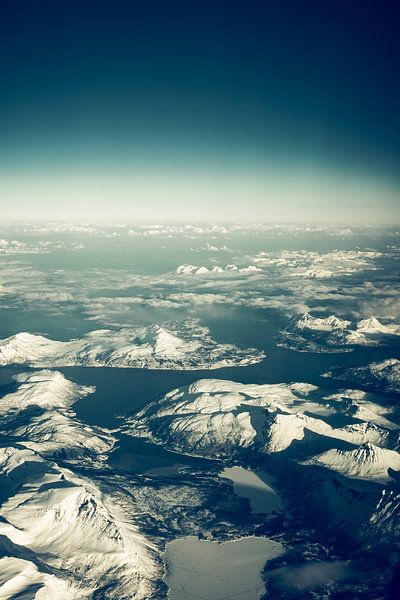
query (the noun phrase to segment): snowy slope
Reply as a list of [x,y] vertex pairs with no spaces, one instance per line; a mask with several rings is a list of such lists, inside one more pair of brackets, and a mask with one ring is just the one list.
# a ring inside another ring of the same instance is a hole
[[393,548],[393,543],[400,538],[400,488],[398,484],[389,484],[385,489],[383,489],[376,505],[369,519],[364,528],[363,535],[365,540],[365,544],[370,547],[379,544],[388,545]]
[[[53,600],[53,588],[66,589],[68,594],[74,593],[76,598],[91,598],[95,590],[110,585],[111,594],[105,593],[105,598],[125,597],[146,599],[151,589],[151,579],[156,573],[151,547],[146,540],[128,520],[128,515],[123,513],[120,507],[109,499],[91,482],[75,475],[71,471],[61,468],[54,462],[46,461],[31,450],[9,446],[0,448],[0,473],[6,485],[6,496],[0,508],[0,535],[7,537],[10,542],[7,567],[13,577],[4,583],[5,589],[18,582],[17,573],[28,568],[28,580],[33,585],[36,580],[44,585],[43,598]],[[13,559],[31,557],[43,564],[45,571],[39,574],[30,566],[16,563]],[[18,548],[18,557],[11,554],[13,545]],[[50,573],[55,579],[47,577]]]
[[[397,447],[399,427],[374,410],[374,404],[360,399],[358,405],[352,398],[352,393],[344,391],[339,400],[335,395],[326,396],[322,390],[307,384],[267,384],[263,385],[241,384],[224,380],[206,379],[173,391],[151,403],[136,415],[125,421],[127,433],[147,436],[175,451],[209,457],[230,457],[248,449],[263,453],[278,453],[288,449],[294,442],[304,440],[308,431],[336,442],[344,442],[356,446],[368,441],[387,447]],[[354,413],[358,414],[354,422],[342,427],[333,427],[324,419],[335,414],[346,414],[351,418]],[[371,418],[359,423],[361,413]]]
[[326,318],[319,318],[311,316],[309,313],[305,313],[298,318],[294,320],[293,327],[300,330],[308,329],[320,331],[331,331],[339,329],[344,329],[348,328],[351,323],[350,321],[340,319],[334,315],[332,315]]
[[23,373],[15,376],[16,390],[2,397],[0,401],[0,433],[44,455],[53,457],[59,455],[72,460],[75,456],[80,463],[86,460],[91,460],[94,452],[97,461],[101,461],[114,445],[115,439],[108,431],[99,427],[88,426],[75,419],[70,405],[95,390],[91,387],[80,386],[68,380],[59,372],[45,370],[31,373]]
[[[0,549],[1,553],[0,598],[10,598],[18,594],[41,600],[91,598],[102,589],[101,597],[105,599],[124,598],[147,600],[152,596],[159,573],[154,548],[135,526],[133,516],[138,510],[131,496],[122,498],[119,494],[104,491],[93,477],[97,468],[102,468],[104,459],[113,447],[115,439],[106,429],[86,425],[78,420],[71,407],[80,398],[92,392],[93,388],[76,385],[54,370],[17,374],[10,392],[0,399],[0,431],[2,442],[0,449]],[[76,471],[84,465],[90,466],[91,478],[81,475]]]
[[341,319],[334,315],[324,318],[314,317],[307,312],[293,318],[285,329],[280,332],[279,345],[298,351],[309,352],[327,352],[348,351],[357,346],[378,346],[393,343],[400,334],[400,326],[392,323],[387,325],[382,324],[375,316],[355,322]]
[[333,377],[336,379],[350,380],[356,383],[381,392],[389,393],[400,393],[400,360],[393,358],[378,362],[373,362],[361,367],[331,371],[325,374],[326,377]]
[[207,275],[211,276],[217,274],[223,274],[227,273],[230,274],[234,273],[243,274],[250,274],[259,272],[263,272],[261,268],[254,265],[250,265],[243,267],[239,267],[234,264],[228,264],[223,267],[218,266],[214,266],[209,268],[205,266],[198,266],[186,264],[178,266],[176,270],[176,274],[181,275]]
[[400,453],[391,450],[380,448],[368,442],[354,450],[348,451],[344,451],[333,449],[316,456],[302,464],[311,464],[323,466],[330,469],[352,478],[373,480],[380,482],[386,482],[391,480],[388,470],[392,469],[396,471],[400,469]]
[[84,598],[88,596],[81,592],[77,585],[61,576],[53,574],[47,569],[40,570],[35,562],[11,556],[5,556],[0,559],[0,599],[4,600],[12,598],[34,598],[37,600],[50,600],[59,598],[65,600],[73,600],[76,598]]
[[25,333],[20,333],[0,341],[0,365],[23,364],[37,367],[78,366],[100,366],[169,369],[211,369],[256,363],[264,357],[263,353],[253,349],[241,349],[229,344],[219,344],[212,339],[207,328],[199,326],[196,321],[187,321],[163,327],[156,326],[133,329],[109,330],[99,330],[89,333],[85,337],[64,342],[50,340],[42,336]]

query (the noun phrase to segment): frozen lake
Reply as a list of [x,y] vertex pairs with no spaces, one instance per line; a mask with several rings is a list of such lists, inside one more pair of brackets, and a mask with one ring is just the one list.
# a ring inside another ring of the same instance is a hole
[[171,600],[186,600],[190,598],[205,598],[209,600],[226,600],[230,599],[245,600],[258,600],[265,591],[265,587],[261,574],[262,569],[267,561],[283,553],[283,547],[278,543],[264,537],[248,537],[222,543],[212,542],[192,536],[182,537],[167,544],[164,559],[166,570],[164,580],[169,589],[168,596]]
[[253,513],[263,513],[268,514],[272,512],[280,511],[282,508],[281,498],[275,491],[266,481],[269,477],[265,474],[260,474],[263,478],[256,474],[252,471],[241,467],[230,467],[223,470],[219,475],[224,478],[232,480],[234,492],[239,496],[249,499],[251,509]]

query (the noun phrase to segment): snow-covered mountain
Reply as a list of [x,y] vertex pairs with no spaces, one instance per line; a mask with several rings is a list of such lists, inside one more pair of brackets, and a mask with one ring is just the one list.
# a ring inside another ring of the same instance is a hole
[[[374,411],[374,403],[359,397],[358,404],[352,397],[351,391],[344,391],[340,399],[308,384],[267,384],[263,385],[241,384],[224,380],[206,379],[173,391],[151,403],[127,421],[127,433],[147,436],[173,450],[188,454],[210,457],[223,457],[236,456],[248,450],[264,454],[279,453],[290,448],[295,441],[305,440],[309,433],[315,434],[331,445],[346,443],[356,447],[366,442],[376,443],[385,448],[397,448],[399,427],[380,414],[379,408]],[[352,422],[342,427],[334,427],[328,423],[329,417],[336,414],[346,414]],[[361,414],[369,419],[360,422]]]
[[345,389],[330,393],[324,397],[327,407],[329,406],[336,413],[349,416],[357,420],[356,425],[360,425],[360,422],[368,423],[383,428],[388,431],[399,431],[399,426],[393,418],[396,411],[394,406],[383,401],[382,397],[371,394],[358,389]]
[[139,327],[135,329],[105,330],[92,331],[82,338],[64,342],[52,340],[42,336],[28,333],[20,333],[0,341],[0,365],[22,364],[37,367],[80,366],[99,366],[168,369],[214,369],[223,367],[244,365],[259,362],[264,357],[263,353],[254,349],[240,349],[230,344],[219,344],[212,339],[207,328],[201,326],[195,321],[188,321],[166,326]]
[[294,317],[285,329],[281,331],[278,345],[302,352],[344,352],[349,351],[358,346],[376,346],[390,344],[397,340],[400,335],[400,326],[392,323],[387,325],[382,324],[378,319],[374,317],[356,322],[341,319],[334,315],[323,318],[315,317],[306,312],[301,315]]
[[179,275],[212,275],[224,273],[249,273],[262,272],[261,268],[254,265],[250,265],[243,267],[239,267],[234,264],[228,264],[223,267],[217,266],[210,267],[202,266],[198,266],[187,264],[182,264],[177,267],[176,272]]
[[[106,466],[103,461],[115,445],[115,432],[81,423],[73,411],[73,402],[93,392],[93,388],[75,384],[56,371],[45,370],[19,374],[0,401],[0,435],[5,442],[0,448],[0,547],[5,552],[0,564],[0,595],[32,594],[39,588],[43,600],[55,598],[117,598],[147,600],[158,598],[161,575],[158,551],[139,529],[134,517],[146,511],[145,494],[138,485],[134,494],[130,493],[129,480],[117,477],[115,489],[105,483]],[[278,483],[309,520],[309,511],[326,521],[326,528],[349,528],[353,518],[358,527],[391,527],[381,510],[371,513],[382,486],[395,484],[396,471],[400,470],[400,455],[397,451],[399,427],[392,419],[392,408],[377,403],[375,397],[360,390],[337,390],[329,393],[311,384],[244,384],[226,380],[204,379],[174,390],[146,405],[139,413],[123,420],[122,430],[127,434],[146,437],[176,452],[243,463],[249,460],[274,464]],[[192,505],[197,501],[190,486],[186,492]],[[174,488],[168,480],[165,493],[168,501]],[[398,515],[395,498],[388,509]]]
[[138,509],[130,496],[124,497],[105,489],[92,477],[78,473],[77,468],[85,464],[92,470],[102,466],[105,455],[112,449],[115,440],[108,430],[86,425],[77,419],[71,407],[77,400],[94,390],[68,381],[62,374],[54,371],[41,371],[16,375],[12,391],[0,399],[0,426],[2,442],[0,449],[0,548],[3,556],[0,560],[0,598],[38,598],[45,600],[100,597],[105,599],[126,598],[147,600],[153,596],[159,569],[153,546],[137,528],[133,516]]
[[[318,541],[312,548],[320,548],[321,540],[334,540],[344,552],[367,547],[368,533],[374,532],[374,545],[381,547],[387,539],[394,549],[398,547],[400,530],[395,522],[400,512],[399,493],[393,490],[389,499],[384,496],[378,506],[381,490],[398,485],[396,472],[400,470],[399,436],[400,428],[396,421],[395,407],[386,405],[382,399],[360,390],[343,389],[327,392],[308,383],[254,385],[215,379],[204,379],[172,391],[150,403],[138,413],[124,420],[124,430],[128,435],[143,436],[177,453],[222,460],[225,464],[257,465],[273,475],[275,484],[293,520],[293,540],[297,549],[302,528],[316,527]],[[250,495],[250,489],[245,489],[243,496]]]
[[389,394],[394,393],[400,393],[400,360],[393,358],[382,361],[372,362],[363,366],[347,369],[335,369],[326,373],[325,376],[348,381],[352,381],[359,385]]
[[152,546],[133,524],[129,514],[117,503],[115,498],[107,497],[96,485],[51,461],[47,461],[31,450],[12,446],[0,447],[0,473],[3,483],[2,503],[0,507],[0,534],[7,555],[0,562],[2,572],[7,574],[0,589],[0,597],[5,598],[15,597],[19,594],[33,594],[40,587],[40,595],[30,596],[47,600],[70,598],[92,598],[102,592],[102,598],[127,598],[147,600],[151,596],[157,569]]
[[391,483],[384,488],[381,493],[377,503],[362,531],[365,544],[368,548],[373,548],[377,545],[382,545],[390,548],[394,548],[394,543],[400,538],[400,487],[398,483]]
[[[292,384],[263,385],[241,384],[225,380],[207,379],[173,391],[152,403],[128,421],[127,431],[151,436],[155,441],[160,442],[173,449],[200,456],[228,456],[247,448],[266,446],[266,437],[260,434],[269,415],[296,405],[293,411],[298,411],[303,404],[308,391],[315,388],[306,384]],[[262,417],[256,419],[257,414]]]
[[68,380],[58,371],[38,371],[30,373],[22,373],[15,376],[16,390],[2,397],[0,403],[0,434],[38,452],[43,456],[57,457],[59,455],[70,460],[77,459],[81,465],[84,461],[91,461],[94,455],[97,463],[113,448],[115,439],[108,431],[99,427],[84,425],[75,419],[75,414],[71,408],[76,401],[94,391],[93,387],[80,386]]
[[391,480],[389,470],[400,471],[400,453],[391,450],[381,448],[367,442],[354,450],[345,451],[334,449],[329,450],[304,462],[303,464],[311,464],[325,467],[331,469],[351,478],[372,480],[380,482],[386,482]]
[[357,324],[357,330],[365,333],[376,334],[396,335],[400,335],[400,326],[396,324],[383,325],[376,317],[370,317],[372,318],[360,320]]
[[308,313],[304,313],[304,314],[294,320],[293,327],[300,330],[308,329],[320,331],[331,331],[339,329],[345,329],[350,326],[351,322],[347,320],[342,320],[335,316],[336,315],[331,315],[326,318],[320,318],[314,317]]

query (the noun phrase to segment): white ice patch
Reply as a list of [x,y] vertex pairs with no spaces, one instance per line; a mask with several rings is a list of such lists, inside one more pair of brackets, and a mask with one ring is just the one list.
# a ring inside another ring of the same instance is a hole
[[279,543],[263,537],[249,537],[222,543],[200,540],[192,535],[174,540],[167,544],[164,559],[166,566],[166,574],[164,580],[169,589],[168,597],[172,600],[186,600],[190,597],[197,598],[206,598],[210,600],[222,600],[236,597],[242,600],[258,600],[265,592],[265,587],[261,575],[262,569],[266,562],[278,556],[284,552],[283,546]]
[[251,509],[253,513],[257,514],[261,513],[268,514],[275,512],[279,512],[282,508],[281,498],[266,480],[269,477],[260,471],[254,472],[250,470],[235,466],[226,468],[219,474],[220,477],[228,479],[233,482],[233,489],[237,495],[249,499]]

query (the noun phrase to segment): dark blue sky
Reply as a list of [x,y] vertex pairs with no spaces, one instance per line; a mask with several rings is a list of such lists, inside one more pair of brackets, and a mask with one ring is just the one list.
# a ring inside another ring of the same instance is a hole
[[40,174],[65,172],[84,173],[107,170],[128,173],[139,170],[206,170],[219,173],[285,170],[338,173],[359,178],[374,177],[397,191],[400,160],[400,59],[399,30],[400,3],[395,2],[304,0],[147,2],[125,1],[2,1],[0,22],[1,68],[0,117],[0,157],[7,174],[31,173]]

